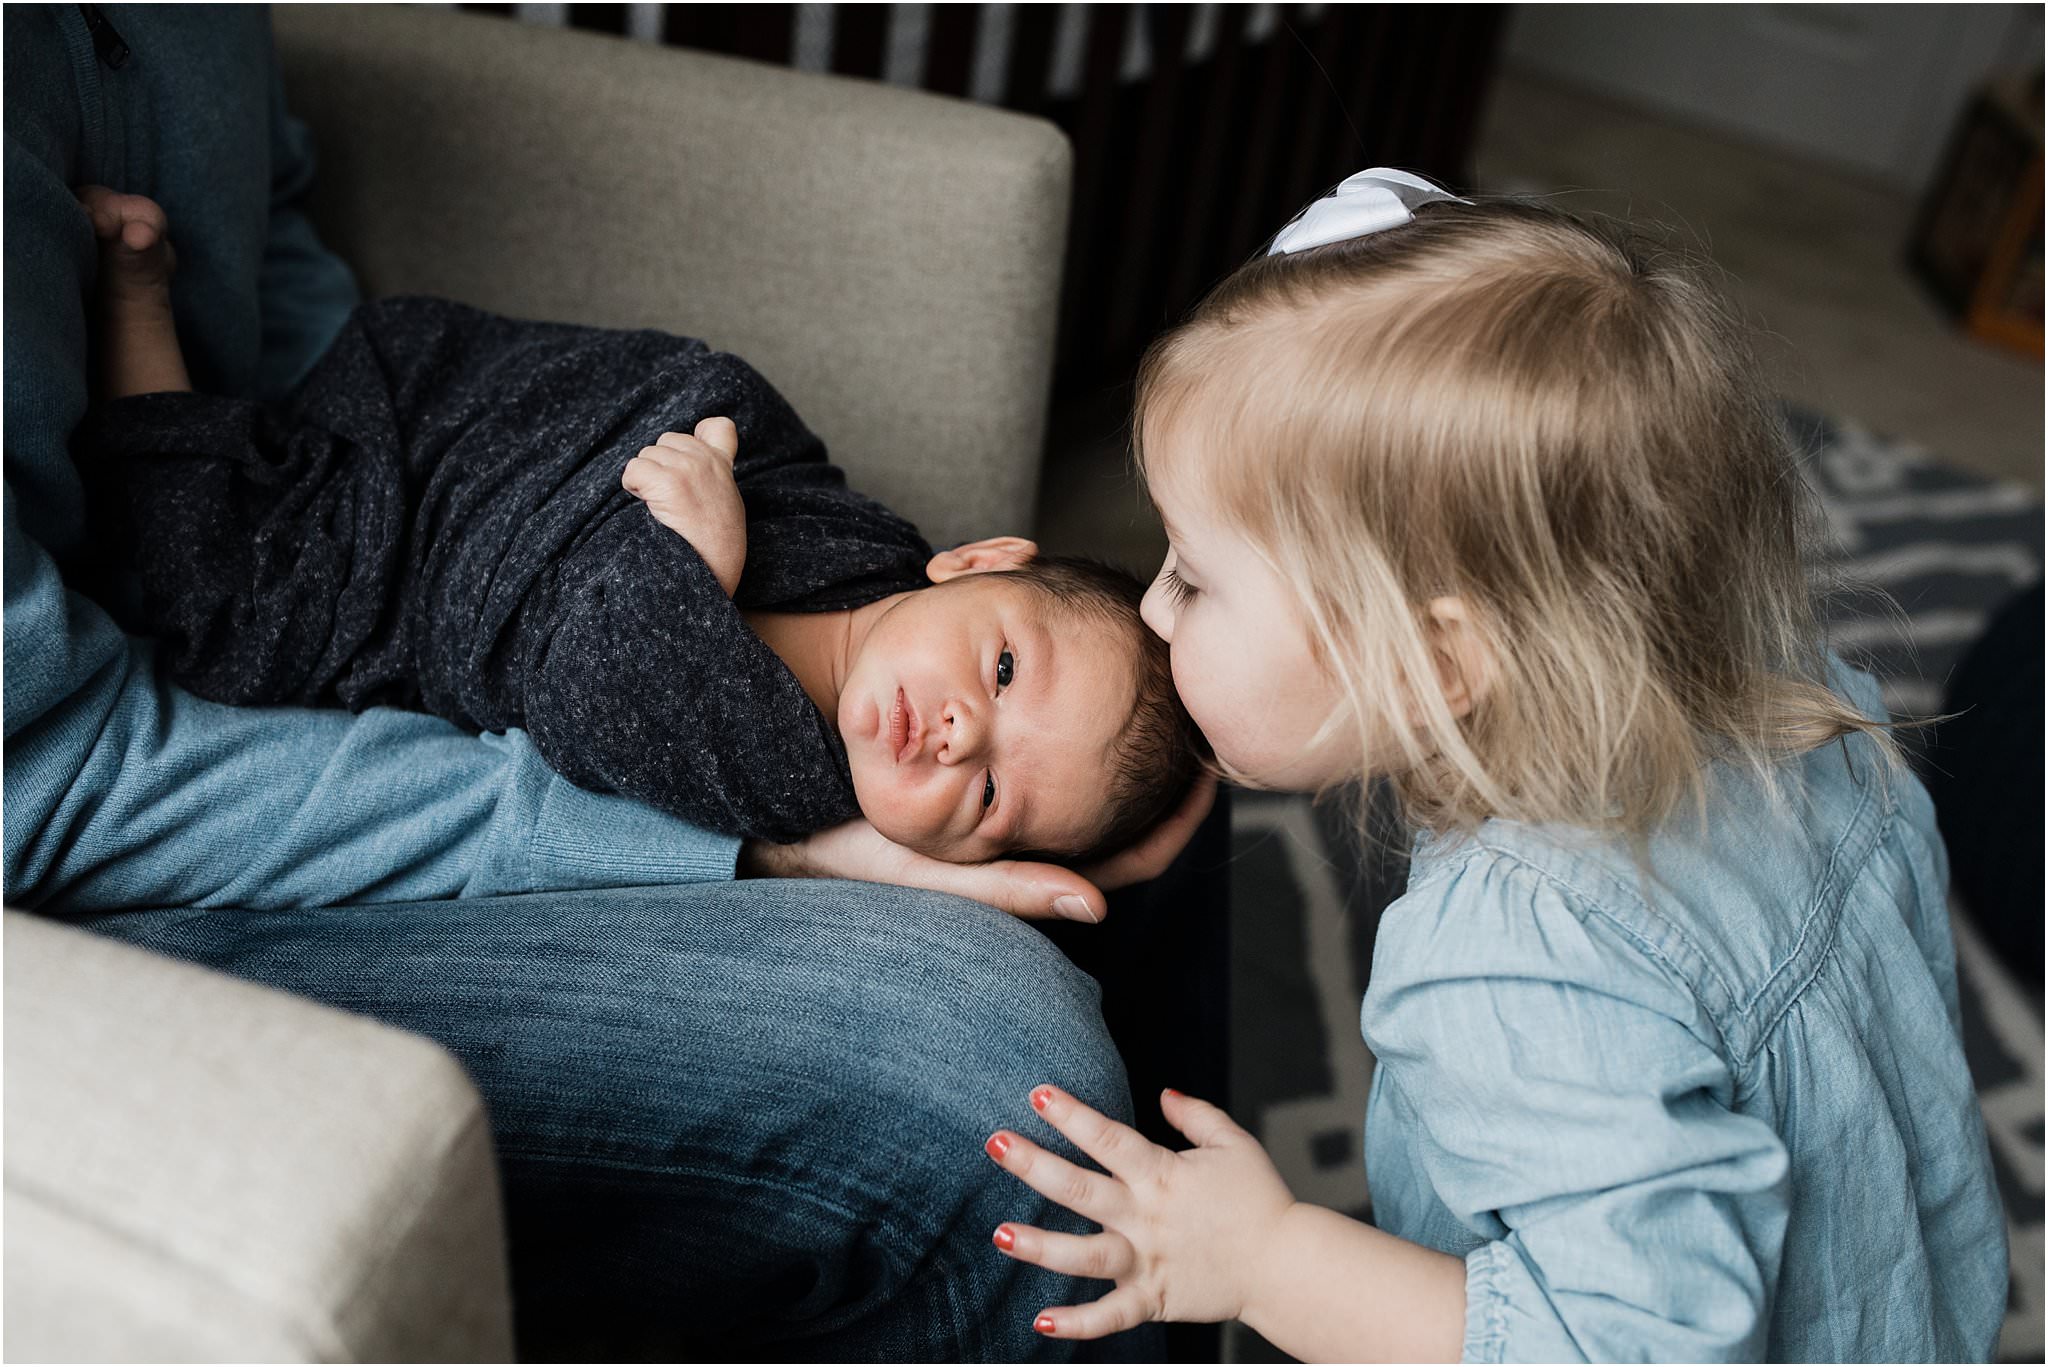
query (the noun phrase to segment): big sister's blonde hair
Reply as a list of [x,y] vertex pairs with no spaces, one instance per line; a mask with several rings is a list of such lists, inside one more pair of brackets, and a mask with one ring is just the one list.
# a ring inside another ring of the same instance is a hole
[[[1404,819],[1431,830],[1470,829],[1490,816],[1644,835],[1692,796],[1703,816],[1710,761],[1739,764],[1773,789],[1782,758],[1861,732],[1895,765],[1892,737],[1827,688],[1825,657],[1801,557],[1808,498],[1741,322],[1692,261],[1613,223],[1582,219],[1542,202],[1425,205],[1412,223],[1357,239],[1251,262],[1228,278],[1147,353],[1138,375],[1134,445],[1147,480],[1183,480],[1248,540],[1295,592],[1319,659],[1348,702],[1321,737],[1400,757],[1388,773]],[[1462,719],[1444,701],[1426,603],[1461,598],[1495,666],[1477,702]]]

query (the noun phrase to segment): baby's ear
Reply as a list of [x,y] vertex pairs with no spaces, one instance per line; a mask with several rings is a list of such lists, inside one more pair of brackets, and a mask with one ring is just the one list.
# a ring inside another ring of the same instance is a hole
[[1014,570],[1029,562],[1039,553],[1036,543],[1025,538],[1004,536],[967,543],[938,553],[927,562],[927,574],[932,583],[942,583],[965,574]]

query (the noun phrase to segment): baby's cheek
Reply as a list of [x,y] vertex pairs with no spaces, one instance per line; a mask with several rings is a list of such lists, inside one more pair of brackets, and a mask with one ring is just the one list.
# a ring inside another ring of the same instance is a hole
[[887,824],[891,807],[883,798],[884,788],[869,766],[857,755],[850,759],[850,767],[857,805],[863,817],[879,831],[888,836]]
[[878,832],[896,844],[936,857],[943,823],[935,819],[932,803],[923,795],[910,792],[903,785],[891,781],[893,775],[872,773],[866,765],[852,765],[856,799],[863,815]]
[[882,810],[866,814],[879,833],[897,844],[929,857],[954,862],[964,862],[962,854],[953,847],[942,828],[928,821],[906,818],[901,810],[890,810],[884,805]]
[[925,833],[917,823],[905,820],[900,806],[886,802],[868,803],[862,802],[862,812],[876,830],[895,843],[917,850]]

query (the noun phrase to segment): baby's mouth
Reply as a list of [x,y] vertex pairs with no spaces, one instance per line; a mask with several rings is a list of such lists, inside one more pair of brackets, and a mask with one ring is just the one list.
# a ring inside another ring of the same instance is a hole
[[895,763],[900,764],[920,746],[923,728],[921,721],[903,689],[899,687],[892,710],[890,725],[890,741]]

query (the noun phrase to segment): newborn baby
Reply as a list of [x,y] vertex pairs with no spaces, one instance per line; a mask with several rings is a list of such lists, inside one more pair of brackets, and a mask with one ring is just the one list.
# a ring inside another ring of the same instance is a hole
[[929,855],[965,863],[1018,853],[1089,860],[1127,845],[1175,806],[1197,769],[1196,737],[1173,692],[1164,648],[1139,621],[1140,583],[1091,561],[1039,559],[1029,541],[1003,537],[935,553],[906,521],[851,490],[777,393],[739,359],[669,334],[516,322],[436,299],[367,303],[281,405],[194,394],[170,314],[171,249],[158,205],[95,187],[79,192],[101,244],[98,408],[79,433],[79,462],[142,579],[138,625],[163,639],[168,673],[199,694],[227,702],[411,706],[481,731],[524,726],[548,764],[578,785],[629,794],[715,831],[785,841],[863,814],[887,837]]

